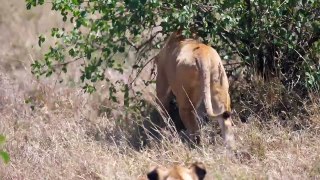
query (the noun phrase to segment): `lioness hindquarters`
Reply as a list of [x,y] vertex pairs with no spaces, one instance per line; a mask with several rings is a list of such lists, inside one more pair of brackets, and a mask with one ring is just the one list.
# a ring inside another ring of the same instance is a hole
[[203,101],[204,102],[206,113],[211,119],[219,122],[222,130],[222,137],[228,145],[231,145],[233,137],[231,128],[230,107],[229,86],[227,77],[220,57],[216,51],[211,47],[192,39],[185,39],[180,33],[173,33],[169,38],[164,46],[155,59],[157,66],[158,72],[156,84],[157,94],[161,105],[165,110],[169,111],[170,94],[171,90],[176,97],[182,122],[190,134],[192,139],[198,143],[200,142],[199,133],[199,124],[198,124],[195,112]]

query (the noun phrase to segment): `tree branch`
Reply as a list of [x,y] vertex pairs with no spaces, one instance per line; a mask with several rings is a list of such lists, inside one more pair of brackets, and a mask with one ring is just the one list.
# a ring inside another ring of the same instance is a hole
[[147,40],[138,46],[136,45],[127,38],[125,38],[126,42],[136,50],[137,52],[141,50],[143,47],[151,42],[152,42],[152,41],[158,34],[162,32],[163,31],[158,31]]
[[137,51],[138,51],[147,44],[148,44],[161,32],[163,31],[158,31],[153,35],[146,41],[140,45],[141,46],[136,47]]
[[84,57],[79,57],[75,59],[67,62],[55,64],[51,66],[55,67],[54,68],[67,65],[74,62],[79,60],[83,58]]
[[138,72],[134,79],[129,83],[128,83],[130,88],[131,88],[133,83],[134,83],[141,73],[144,68],[153,60],[155,59],[155,56],[153,57],[146,62],[143,66]]

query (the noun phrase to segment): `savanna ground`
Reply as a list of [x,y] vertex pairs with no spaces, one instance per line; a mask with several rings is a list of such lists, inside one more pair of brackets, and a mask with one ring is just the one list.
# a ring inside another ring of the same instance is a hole
[[[25,10],[24,1],[13,0],[1,2],[0,9],[0,133],[8,137],[4,149],[10,153],[11,159],[10,163],[6,165],[0,162],[0,179],[136,179],[147,172],[150,166],[157,164],[170,165],[175,163],[182,164],[188,164],[198,160],[205,163],[208,172],[207,179],[320,179],[320,136],[319,131],[320,123],[320,112],[318,103],[316,99],[312,102],[302,102],[296,103],[284,98],[279,98],[278,94],[288,93],[275,83],[266,84],[259,82],[255,83],[253,87],[242,87],[238,90],[232,91],[236,96],[238,92],[246,93],[239,96],[234,106],[237,111],[234,118],[236,139],[239,153],[239,157],[228,154],[223,145],[219,136],[212,136],[214,129],[207,125],[202,131],[204,145],[191,149],[174,134],[163,132],[161,142],[151,143],[148,147],[138,150],[133,145],[135,140],[134,118],[125,118],[124,110],[121,105],[116,105],[107,99],[108,92],[105,84],[100,84],[97,93],[90,95],[84,93],[73,78],[78,75],[75,70],[68,74],[71,78],[63,84],[56,83],[55,77],[37,80],[30,72],[30,63],[35,59],[39,58],[44,51],[37,46],[38,34],[50,32],[50,27],[62,26],[60,17],[51,12],[49,7],[38,7],[30,11]],[[112,78],[127,78],[129,72],[122,75],[108,72]],[[290,108],[277,113],[276,108],[282,104],[293,103],[280,106]],[[154,92],[154,85],[144,91],[146,96]],[[252,102],[242,102],[243,97],[251,98]],[[245,114],[246,123],[242,123],[243,117],[237,114]],[[261,107],[255,109],[255,103]],[[249,92],[253,93],[254,97],[250,97]],[[298,113],[303,109],[303,114]],[[146,113],[145,118],[150,115]]]

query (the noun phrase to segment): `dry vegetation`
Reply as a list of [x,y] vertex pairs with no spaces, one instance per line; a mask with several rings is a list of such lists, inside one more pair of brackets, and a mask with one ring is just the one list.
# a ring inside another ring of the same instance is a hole
[[[27,13],[22,0],[3,1],[0,8],[0,133],[8,137],[4,148],[11,154],[11,161],[7,166],[0,162],[0,179],[129,179],[134,179],[145,174],[149,167],[156,164],[168,165],[176,163],[187,164],[197,161],[201,161],[206,164],[208,173],[207,179],[320,179],[320,136],[319,131],[320,123],[320,112],[318,103],[299,103],[295,109],[291,107],[291,111],[304,108],[307,115],[293,114],[284,118],[278,113],[274,116],[264,117],[262,113],[250,108],[249,103],[243,103],[240,99],[237,108],[238,112],[245,110],[248,123],[241,123],[240,118],[234,118],[238,145],[238,155],[229,155],[221,144],[220,136],[213,136],[216,140],[212,142],[213,129],[207,126],[202,130],[204,145],[195,149],[191,149],[174,134],[163,132],[161,142],[152,141],[149,147],[138,150],[131,145],[135,135],[132,126],[127,126],[123,123],[134,124],[133,120],[122,121],[123,109],[106,100],[106,88],[102,87],[98,93],[92,96],[83,93],[77,85],[77,81],[71,81],[66,84],[55,84],[55,78],[37,81],[31,74],[29,66],[33,59],[38,58],[43,51],[36,47],[38,33],[48,32],[50,26],[61,26],[59,17],[49,11],[49,7],[39,7]],[[291,102],[277,99],[277,89],[270,90],[270,85],[259,86],[249,89],[252,93],[255,88],[262,97],[256,98],[264,104],[262,110],[277,106],[274,101],[287,103]],[[75,71],[68,75],[77,76]],[[116,109],[110,113],[107,109]],[[147,90],[153,92],[152,88]],[[270,113],[274,111],[263,111]]]

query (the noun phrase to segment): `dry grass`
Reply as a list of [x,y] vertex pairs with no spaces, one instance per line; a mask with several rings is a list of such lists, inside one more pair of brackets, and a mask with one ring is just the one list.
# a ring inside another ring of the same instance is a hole
[[[84,93],[77,87],[70,87],[63,85],[56,85],[52,79],[39,81],[34,79],[30,73],[29,63],[41,53],[40,49],[33,47],[37,42],[37,33],[46,32],[52,25],[59,26],[58,16],[46,13],[47,9],[38,8],[31,12],[26,12],[21,1],[16,0],[3,2],[0,8],[0,28],[1,32],[0,41],[0,119],[0,134],[4,134],[8,139],[4,148],[11,154],[11,161],[7,166],[0,162],[0,179],[127,179],[134,179],[145,174],[149,167],[156,164],[168,165],[177,163],[188,164],[198,160],[206,163],[208,174],[207,179],[320,179],[320,143],[319,126],[320,117],[319,106],[316,102],[307,105],[310,114],[308,118],[309,126],[294,131],[291,126],[285,126],[279,121],[279,117],[272,117],[268,122],[261,124],[258,116],[254,113],[250,114],[246,124],[235,118],[238,151],[236,155],[229,154],[221,144],[221,138],[217,136],[212,136],[214,129],[208,126],[202,130],[203,146],[192,149],[182,142],[178,136],[163,130],[161,142],[151,141],[148,147],[138,150],[129,144],[134,140],[135,133],[130,126],[126,126],[119,120],[124,110],[105,99],[105,88],[101,88],[100,93],[93,96]],[[109,113],[103,113],[99,112],[102,103],[108,109],[118,109]],[[290,121],[301,122],[300,116],[294,116]],[[134,124],[134,119],[126,123]],[[152,86],[148,91],[153,92]],[[29,103],[24,102],[29,99]]]

